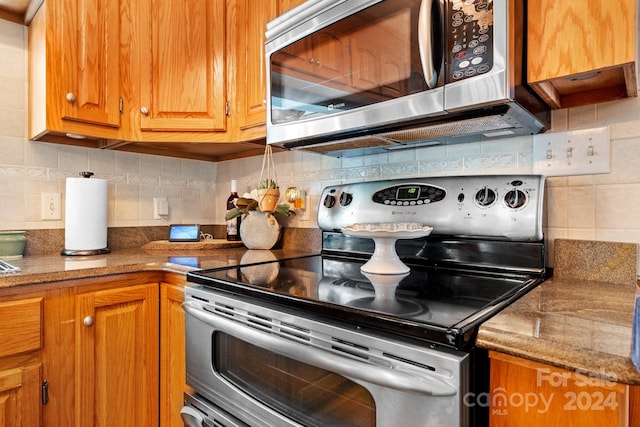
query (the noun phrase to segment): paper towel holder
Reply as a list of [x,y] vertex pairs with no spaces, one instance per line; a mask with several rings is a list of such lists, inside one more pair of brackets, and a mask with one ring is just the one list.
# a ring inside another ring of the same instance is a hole
[[[66,256],[90,256],[97,255],[106,254],[111,252],[108,246],[107,247],[96,249],[84,249],[80,250],[72,249],[65,249],[61,251],[61,255]],[[89,171],[83,171],[78,173],[81,177],[89,179],[95,174]]]

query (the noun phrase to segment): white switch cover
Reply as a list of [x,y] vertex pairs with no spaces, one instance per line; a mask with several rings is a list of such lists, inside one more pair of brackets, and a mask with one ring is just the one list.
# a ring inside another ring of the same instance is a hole
[[41,193],[41,220],[61,220],[62,217],[61,212],[61,193]]
[[168,201],[166,197],[157,197],[153,199],[154,201],[154,219],[163,219],[163,217],[168,215],[169,213]]
[[533,135],[533,173],[547,176],[566,176],[599,174],[610,173],[610,132],[609,127],[597,128],[562,132],[553,132]]

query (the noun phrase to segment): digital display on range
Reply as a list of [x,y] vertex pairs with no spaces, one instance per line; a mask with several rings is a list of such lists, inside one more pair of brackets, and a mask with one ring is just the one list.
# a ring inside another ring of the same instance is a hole
[[399,187],[397,191],[396,198],[398,200],[418,200],[420,193],[420,186],[411,186],[409,187]]

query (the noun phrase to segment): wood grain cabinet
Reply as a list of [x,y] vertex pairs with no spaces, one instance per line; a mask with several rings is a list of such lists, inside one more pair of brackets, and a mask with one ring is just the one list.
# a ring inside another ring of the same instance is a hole
[[43,357],[44,377],[49,383],[49,402],[44,407],[44,425],[53,427],[84,426],[160,427],[181,426],[179,413],[183,403],[183,393],[185,389],[184,316],[181,307],[185,279],[183,275],[158,272],[142,272],[60,282],[52,285],[59,288],[52,304],[46,352]]
[[165,275],[165,280],[160,285],[160,426],[167,427],[183,427],[180,414],[183,404],[183,393],[187,389],[186,378],[185,331],[185,314],[183,309],[185,280],[183,276],[173,275]]
[[638,387],[628,386],[614,382],[606,376],[606,366],[602,368],[605,372],[601,376],[591,375],[584,370],[569,371],[511,356],[490,351],[490,394],[477,400],[479,404],[488,404],[490,409],[490,427],[532,426],[583,427],[635,427],[640,425],[638,414],[633,412],[633,405],[638,403]]
[[144,427],[182,427],[180,416],[186,384],[186,374],[183,300],[186,281],[183,274],[151,271],[73,280],[44,284],[41,291],[35,291],[32,286],[0,289],[0,427],[78,427],[93,426]]
[[76,349],[75,371],[76,375],[75,398],[76,425],[81,426],[93,425],[131,427],[158,425],[158,395],[159,391],[158,358],[159,327],[158,322],[158,283],[150,283],[78,294],[75,299]]
[[121,25],[120,16],[121,0],[96,2],[87,0],[47,0],[42,5],[29,26],[29,139],[62,140],[68,135],[80,135],[91,138],[121,138],[121,114],[122,96],[120,76],[120,35]]
[[527,77],[529,84],[551,108],[564,108],[638,96],[635,65],[636,43],[636,0],[583,0],[571,1],[539,0],[528,2],[528,44]]
[[[265,53],[265,38],[266,24],[278,15],[277,2],[264,2],[258,7],[250,0],[232,0],[231,2],[235,7],[235,32],[237,39],[235,47],[236,67],[236,88],[238,128],[242,132],[257,126],[264,126],[266,121],[266,79],[267,67]],[[262,136],[267,135],[264,127],[261,131]]]
[[41,399],[42,373],[43,327],[44,317],[44,297],[27,297],[21,296],[17,297],[0,298],[0,346],[0,426],[7,427],[34,427],[42,425],[42,403]]
[[226,131],[226,86],[225,39],[226,33],[225,0],[137,0],[139,17],[139,47],[140,69],[133,72],[139,72],[139,127],[143,130],[178,131]]

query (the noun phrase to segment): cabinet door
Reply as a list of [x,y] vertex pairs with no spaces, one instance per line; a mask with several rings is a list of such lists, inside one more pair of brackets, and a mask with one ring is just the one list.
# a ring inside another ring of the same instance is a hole
[[160,376],[161,388],[160,403],[160,426],[181,426],[180,411],[183,405],[183,394],[186,388],[185,325],[185,315],[181,305],[184,301],[184,287],[161,282],[160,309],[160,317],[161,321],[160,328]]
[[62,46],[62,82],[65,98],[52,101],[63,106],[63,119],[113,127],[120,127],[120,56],[119,51],[120,35],[120,0],[58,0],[62,24],[61,42]]
[[224,131],[226,126],[226,116],[225,29],[225,0],[140,0],[140,29],[140,125],[142,130],[179,131]]
[[158,284],[153,283],[76,295],[76,422],[78,426],[114,426],[125,427],[158,426],[157,406],[158,400]]
[[38,295],[32,298],[22,297],[10,297],[5,301],[0,302],[0,426],[7,427],[29,427],[42,425],[42,409],[40,393],[42,381],[41,351],[43,346],[44,299]]
[[572,372],[502,354],[492,352],[490,370],[490,391],[488,400],[478,399],[478,404],[490,404],[490,427],[532,426],[591,427],[622,427],[627,425],[629,409],[627,387],[616,383],[602,376],[591,376],[585,371]]
[[40,398],[40,387],[42,379],[41,370],[41,364],[37,364],[18,367],[11,369],[0,369],[0,426],[7,427],[32,427],[41,426],[42,422]]
[[637,95],[635,62],[636,48],[636,0],[578,0],[572,1],[539,0],[528,2],[527,40],[527,81],[551,108],[564,108],[613,100]]
[[236,47],[237,63],[237,94],[239,102],[239,129],[244,129],[265,124],[266,118],[266,77],[265,38],[266,24],[276,17],[276,3],[271,1],[267,2],[261,2],[260,7],[255,7],[255,3],[250,0],[236,0],[236,33],[238,38]]

